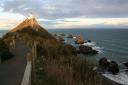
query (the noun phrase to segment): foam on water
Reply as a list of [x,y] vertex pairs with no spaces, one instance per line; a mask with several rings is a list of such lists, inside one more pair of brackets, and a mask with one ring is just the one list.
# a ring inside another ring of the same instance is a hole
[[95,46],[91,48],[97,51],[99,52],[97,53],[103,53],[103,51],[104,47]]
[[73,37],[73,39],[76,39],[76,37]]
[[103,76],[107,78],[120,84],[127,85],[128,85],[128,73],[124,72],[122,72],[118,73],[117,75],[115,75],[108,73],[102,74]]
[[90,46],[91,47],[96,45],[96,43],[94,42],[87,42],[81,45]]
[[95,42],[87,42],[81,45],[83,45],[88,46],[93,48],[91,49],[98,51],[98,53],[103,53],[103,51],[104,47],[102,47],[98,46]]

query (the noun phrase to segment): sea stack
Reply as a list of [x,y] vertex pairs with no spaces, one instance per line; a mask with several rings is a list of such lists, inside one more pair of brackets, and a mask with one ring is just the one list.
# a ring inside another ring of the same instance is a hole
[[76,36],[75,43],[78,44],[84,44],[84,41],[83,37],[79,36]]

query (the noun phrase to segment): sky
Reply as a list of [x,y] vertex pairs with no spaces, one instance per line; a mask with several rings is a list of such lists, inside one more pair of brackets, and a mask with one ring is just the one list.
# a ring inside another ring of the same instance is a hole
[[26,19],[27,16],[28,18],[28,14],[32,12],[33,14],[37,19],[41,25],[47,29],[53,29],[51,28],[59,29],[63,28],[67,29],[76,28],[100,28],[102,29],[107,28],[112,28],[117,29],[122,28],[128,28],[128,0],[0,0],[0,30],[3,29],[11,29],[18,25],[21,22]]

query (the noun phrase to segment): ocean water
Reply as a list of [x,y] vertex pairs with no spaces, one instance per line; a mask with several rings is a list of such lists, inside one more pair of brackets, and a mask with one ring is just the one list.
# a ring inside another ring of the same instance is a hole
[[6,33],[9,31],[7,30],[0,30],[0,38]]
[[[96,62],[102,57],[107,57],[107,58],[115,61],[119,64],[123,62],[128,62],[128,29],[49,29],[48,31],[52,33],[63,33],[68,34],[66,33],[71,33],[76,36],[76,35],[80,35],[84,37],[85,40],[91,40],[96,43],[99,47],[103,47],[102,53],[100,53],[96,55],[86,56],[87,57],[93,61],[95,62],[96,60]],[[5,33],[9,31],[7,30],[0,30],[0,37],[5,34]],[[68,41],[72,43],[73,42],[69,39]]]
[[97,62],[100,58],[105,57],[109,58],[108,59],[116,61],[119,65],[123,62],[128,62],[128,29],[51,29],[47,31],[50,31],[48,32],[55,33],[63,33],[67,34],[68,33],[72,33],[74,35],[79,35],[83,36],[85,40],[92,40],[94,42],[100,47],[105,48],[101,51],[103,52],[96,55],[86,56],[89,60],[90,59],[95,62],[95,61]]

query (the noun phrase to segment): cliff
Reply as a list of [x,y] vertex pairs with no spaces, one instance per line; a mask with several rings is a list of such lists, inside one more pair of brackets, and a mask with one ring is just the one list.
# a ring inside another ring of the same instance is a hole
[[63,44],[57,40],[46,30],[41,26],[40,26],[38,22],[34,16],[30,17],[29,17],[22,22],[6,34],[3,37],[4,41],[9,44],[15,41],[19,41],[23,43],[31,48],[32,48],[35,42],[37,43],[38,47],[37,51],[38,50],[39,50],[38,53],[41,54],[43,53],[43,55],[50,56],[66,55],[71,54],[71,56],[74,50],[71,50],[70,51],[69,47],[72,49],[73,47],[71,48],[69,45]]

